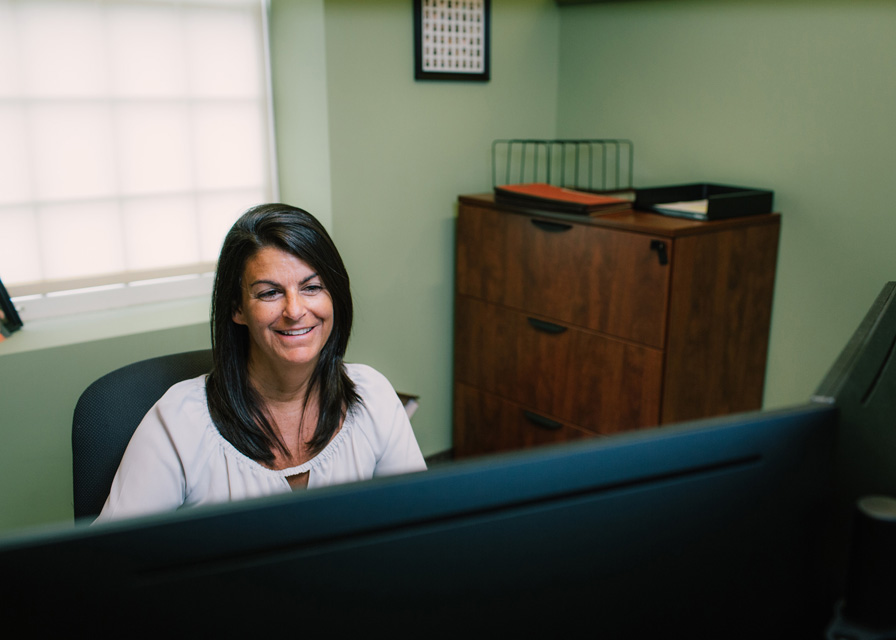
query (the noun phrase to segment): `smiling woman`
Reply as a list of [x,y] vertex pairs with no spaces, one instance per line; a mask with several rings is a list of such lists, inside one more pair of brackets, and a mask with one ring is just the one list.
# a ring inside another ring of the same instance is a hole
[[214,362],[212,373],[174,385],[147,414],[128,445],[99,521],[210,503],[275,494],[302,487],[318,487],[426,469],[403,404],[387,380],[369,366],[343,363],[353,318],[349,278],[335,245],[319,222],[307,212],[288,205],[268,204],[249,209],[227,233],[218,263],[212,300],[212,343]]

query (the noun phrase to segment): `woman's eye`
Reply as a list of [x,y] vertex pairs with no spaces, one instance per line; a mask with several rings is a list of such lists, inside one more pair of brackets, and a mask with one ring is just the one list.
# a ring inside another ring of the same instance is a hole
[[322,285],[318,284],[310,284],[305,286],[303,290],[307,293],[311,294],[315,294],[319,292],[323,289]]
[[257,298],[262,300],[274,298],[278,292],[275,290],[265,290],[256,294]]

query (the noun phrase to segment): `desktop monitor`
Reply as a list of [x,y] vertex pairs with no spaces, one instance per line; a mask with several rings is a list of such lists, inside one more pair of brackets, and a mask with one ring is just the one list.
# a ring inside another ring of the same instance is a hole
[[836,446],[837,456],[837,490],[840,510],[851,510],[855,500],[864,495],[880,493],[896,497],[896,282],[889,282],[884,286],[812,397],[813,402],[837,407],[840,427]]
[[501,632],[551,633],[588,627],[590,634],[619,638],[687,630],[694,637],[751,637],[770,623],[801,629],[818,621],[819,608],[827,607],[813,587],[818,530],[827,500],[827,487],[817,480],[827,475],[835,422],[832,408],[808,406],[792,410],[737,416],[456,463],[417,474],[107,524],[36,533],[0,545],[3,597],[11,612],[35,621],[49,614],[115,630],[134,621],[167,629],[184,619],[206,632],[252,631],[254,624],[281,634],[311,623],[342,630],[398,629],[411,635],[490,628]]

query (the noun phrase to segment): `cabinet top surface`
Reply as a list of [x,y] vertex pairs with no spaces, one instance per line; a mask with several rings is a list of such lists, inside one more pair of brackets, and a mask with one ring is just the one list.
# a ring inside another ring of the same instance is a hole
[[492,209],[514,214],[531,215],[600,227],[615,228],[658,235],[674,236],[691,235],[718,231],[729,228],[762,224],[780,224],[780,213],[774,213],[754,215],[710,221],[702,221],[661,215],[655,213],[630,209],[628,210],[586,215],[561,213],[508,205],[504,203],[496,203],[493,192],[484,194],[464,195],[459,196],[459,203],[466,205]]

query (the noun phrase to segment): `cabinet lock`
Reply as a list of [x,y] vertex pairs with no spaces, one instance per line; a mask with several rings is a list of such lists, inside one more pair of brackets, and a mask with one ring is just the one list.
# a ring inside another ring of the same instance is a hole
[[656,251],[658,256],[660,266],[664,266],[668,264],[668,258],[667,247],[666,242],[658,240],[652,240],[650,245],[650,249]]

